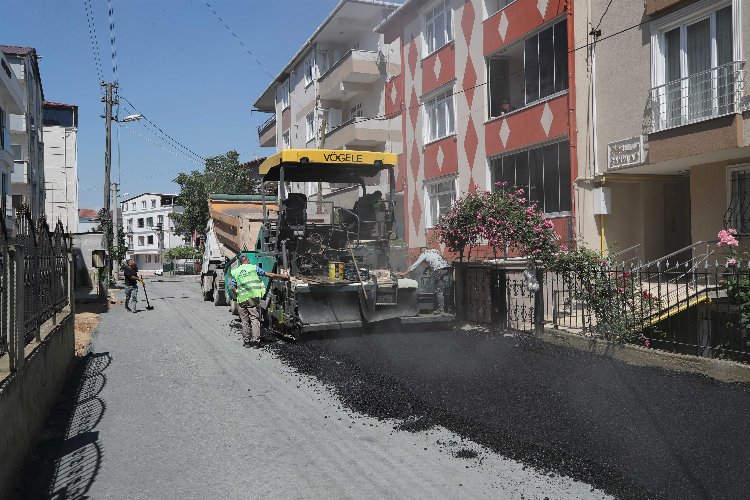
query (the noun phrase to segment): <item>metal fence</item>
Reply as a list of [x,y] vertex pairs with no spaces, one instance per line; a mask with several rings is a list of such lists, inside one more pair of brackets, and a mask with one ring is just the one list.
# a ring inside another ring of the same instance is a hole
[[[541,332],[545,327],[589,337],[605,339],[683,354],[750,362],[750,262],[727,265],[727,259],[703,260],[698,267],[694,261],[675,262],[643,267],[613,266],[594,271],[571,270],[566,272],[536,271],[535,280],[530,279],[528,270],[498,265],[457,264],[457,310],[461,319],[493,325],[505,329]],[[539,290],[534,292],[534,280],[539,284]]]
[[[27,207],[21,206],[17,211],[17,217],[15,223],[15,233],[12,237],[0,218],[0,356],[6,355],[9,351],[13,336],[17,332],[22,335],[24,346],[35,340],[40,341],[40,327],[54,315],[62,310],[70,301],[69,274],[69,239],[59,222],[52,233],[43,217],[35,225]],[[23,318],[15,318],[18,310],[23,310]],[[20,328],[16,328],[16,321],[20,324]]]

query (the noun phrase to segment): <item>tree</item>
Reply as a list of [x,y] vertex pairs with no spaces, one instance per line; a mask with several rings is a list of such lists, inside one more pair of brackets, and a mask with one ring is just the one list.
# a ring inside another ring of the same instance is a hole
[[189,173],[181,173],[173,180],[181,187],[179,197],[180,205],[184,207],[184,213],[170,215],[175,222],[175,233],[184,237],[191,237],[194,231],[203,235],[209,218],[208,199],[209,194],[260,194],[260,182],[252,178],[248,169],[240,167],[239,154],[235,151],[230,151],[223,155],[212,157],[206,160],[204,172],[195,170]]
[[203,253],[202,249],[193,247],[188,245],[184,245],[169,249],[164,253],[164,257],[166,260],[189,259],[198,259],[202,257]]

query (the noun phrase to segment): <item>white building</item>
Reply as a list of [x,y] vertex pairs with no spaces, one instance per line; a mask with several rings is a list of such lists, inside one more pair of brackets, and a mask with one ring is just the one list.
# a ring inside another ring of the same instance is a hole
[[147,271],[161,269],[162,265],[162,254],[169,249],[186,244],[186,240],[174,233],[174,223],[169,215],[173,213],[183,213],[183,207],[177,205],[177,194],[144,193],[123,201],[121,205],[126,241],[128,247],[127,258],[135,259],[139,269]]
[[11,181],[14,164],[13,154],[11,145],[10,122],[10,115],[23,113],[24,108],[23,91],[8,61],[0,50],[0,171],[2,182],[0,186],[0,217],[5,219],[6,228],[10,230],[13,226],[13,216],[11,196]]
[[59,219],[68,233],[78,233],[78,203],[77,134],[78,106],[51,102],[45,102],[43,112],[45,173],[46,195],[46,216],[50,227],[54,227]]
[[22,114],[12,113],[10,117],[10,131],[14,161],[14,170],[12,175],[13,207],[23,203],[29,206],[34,220],[44,214],[45,203],[44,153],[42,108],[44,97],[36,50],[30,47],[0,46],[0,52],[3,52],[21,87],[24,107]]

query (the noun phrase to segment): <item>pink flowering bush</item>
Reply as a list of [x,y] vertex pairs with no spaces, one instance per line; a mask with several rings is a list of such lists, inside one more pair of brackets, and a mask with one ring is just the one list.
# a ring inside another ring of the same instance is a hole
[[550,263],[559,250],[559,239],[550,220],[546,220],[536,204],[527,205],[524,189],[506,189],[504,184],[498,183],[499,189],[493,192],[479,192],[468,194],[456,202],[450,211],[441,217],[437,226],[440,241],[451,251],[459,254],[462,261],[465,247],[469,247],[469,251],[483,239],[496,255],[504,252],[507,248],[509,252]]

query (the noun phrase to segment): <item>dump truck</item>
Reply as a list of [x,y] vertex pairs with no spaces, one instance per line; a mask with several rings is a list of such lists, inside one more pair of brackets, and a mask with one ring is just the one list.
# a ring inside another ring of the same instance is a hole
[[[206,231],[206,239],[201,270],[201,290],[204,300],[213,301],[216,306],[223,306],[228,304],[224,274],[225,263],[243,250],[254,249],[256,245],[255,241],[263,222],[263,198],[259,195],[211,194],[209,198],[209,219]],[[274,207],[275,199],[271,197],[266,197],[267,207]]]
[[[267,158],[259,167],[263,185],[277,185],[277,196],[273,199],[261,193],[262,216],[252,250],[241,250],[251,262],[268,271],[289,273],[289,280],[264,280],[268,289],[261,305],[262,323],[277,335],[295,339],[308,332],[356,328],[390,320],[398,320],[405,324],[453,321],[453,315],[436,312],[436,301],[424,301],[417,280],[398,278],[390,262],[390,242],[395,240],[393,195],[395,183],[394,169],[397,161],[395,154],[345,150],[305,150],[288,149]],[[236,254],[224,266],[225,293],[233,300],[230,271],[238,265]],[[317,185],[318,193],[308,199],[308,194]],[[329,185],[329,192],[323,197],[321,188]]]

